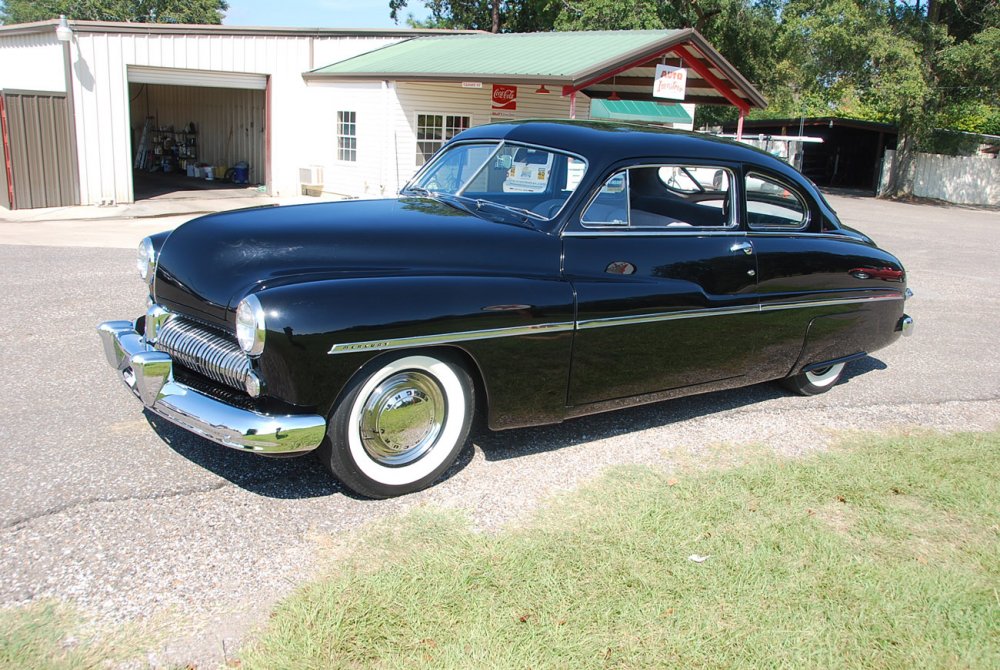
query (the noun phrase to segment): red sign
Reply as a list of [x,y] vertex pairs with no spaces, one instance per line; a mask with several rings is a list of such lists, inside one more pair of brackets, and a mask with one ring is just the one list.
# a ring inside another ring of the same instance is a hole
[[492,95],[492,109],[497,110],[516,110],[517,88],[518,87],[498,84],[493,84]]

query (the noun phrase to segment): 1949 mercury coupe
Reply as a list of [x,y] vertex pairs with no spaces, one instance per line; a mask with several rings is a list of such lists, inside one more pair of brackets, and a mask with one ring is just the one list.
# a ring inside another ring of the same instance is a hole
[[480,126],[459,134],[422,168],[396,199],[261,208],[210,215],[142,240],[137,270],[149,287],[149,310],[134,321],[109,321],[98,326],[106,356],[148,410],[218,444],[268,455],[292,455],[317,450],[324,463],[348,488],[368,497],[387,497],[415,491],[432,484],[457,459],[477,412],[495,429],[544,424],[628,405],[781,379],[793,390],[806,395],[826,392],[838,381],[847,363],[888,345],[913,328],[903,304],[909,293],[902,264],[861,233],[844,226],[812,183],[786,164],[742,144],[685,133],[592,122],[532,121]]

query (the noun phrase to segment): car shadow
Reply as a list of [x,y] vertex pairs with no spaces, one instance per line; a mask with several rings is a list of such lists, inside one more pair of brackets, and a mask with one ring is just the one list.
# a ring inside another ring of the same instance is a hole
[[[667,426],[710,414],[739,408],[786,396],[791,393],[776,382],[767,382],[750,386],[683,397],[571,419],[559,424],[493,432],[484,429],[475,439],[487,460],[496,461],[553,451],[587,442],[613,437],[626,433]],[[887,365],[879,359],[867,356],[848,364],[838,385],[848,384],[855,378],[873,371],[887,369]]]
[[[747,406],[784,396],[790,393],[776,383],[764,383],[747,387],[679,398],[572,419],[558,424],[493,432],[483,429],[471,437],[457,460],[436,483],[446,481],[461,471],[473,458],[475,445],[481,448],[487,461],[498,461],[557,450],[626,433],[666,426],[710,414]],[[284,458],[270,458],[223,447],[180,428],[146,410],[144,414],[150,426],[169,447],[188,460],[248,492],[275,499],[308,499],[338,494],[357,500],[369,500],[350,491],[332,476],[313,454]],[[872,371],[887,369],[886,364],[875,358],[867,356],[848,365],[839,384],[849,384],[855,378]]]

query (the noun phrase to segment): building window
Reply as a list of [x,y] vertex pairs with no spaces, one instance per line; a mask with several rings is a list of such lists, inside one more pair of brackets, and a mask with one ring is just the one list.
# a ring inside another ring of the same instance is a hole
[[357,162],[357,141],[356,112],[350,111],[338,111],[337,118],[338,159],[342,161]]
[[422,165],[442,147],[445,142],[461,132],[471,127],[471,117],[459,115],[417,114],[417,165]]

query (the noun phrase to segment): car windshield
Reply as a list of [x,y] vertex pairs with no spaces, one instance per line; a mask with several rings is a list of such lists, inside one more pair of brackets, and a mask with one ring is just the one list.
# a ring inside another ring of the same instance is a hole
[[579,184],[586,170],[586,164],[583,159],[550,149],[505,142],[458,143],[444,149],[402,190],[403,194],[420,195],[433,197],[481,216],[515,220],[525,223],[550,220],[557,215]]

